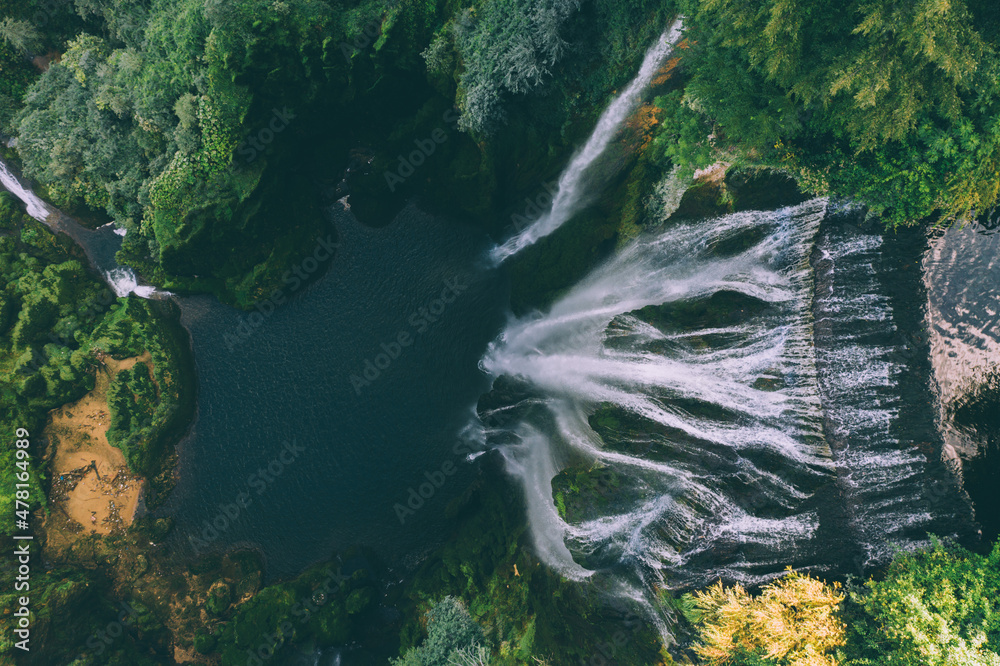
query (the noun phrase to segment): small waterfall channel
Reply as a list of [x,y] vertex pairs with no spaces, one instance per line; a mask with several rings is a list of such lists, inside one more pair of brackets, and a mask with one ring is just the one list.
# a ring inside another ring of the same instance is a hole
[[645,90],[682,35],[683,23],[679,17],[647,52],[638,73],[623,92],[614,99],[601,115],[596,126],[583,147],[576,152],[559,179],[555,196],[550,209],[535,222],[492,251],[492,259],[495,264],[500,264],[540,239],[553,233],[566,222],[588,202],[588,174],[592,165],[605,151],[637,104]]
[[157,298],[170,295],[147,285],[139,285],[136,275],[130,268],[119,265],[115,259],[115,254],[120,247],[122,231],[116,229],[110,224],[95,230],[87,229],[65,214],[51,206],[40,198],[16,176],[4,161],[0,159],[0,184],[24,203],[30,216],[50,227],[53,231],[67,234],[82,247],[93,268],[99,272],[118,297],[133,293],[143,298]]

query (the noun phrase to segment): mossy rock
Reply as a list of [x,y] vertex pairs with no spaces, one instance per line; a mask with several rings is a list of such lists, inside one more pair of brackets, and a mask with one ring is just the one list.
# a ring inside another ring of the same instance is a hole
[[195,633],[193,645],[195,649],[199,654],[206,655],[212,653],[217,645],[218,639],[216,635],[200,630]]
[[751,296],[733,291],[719,291],[707,298],[691,299],[654,306],[646,306],[629,314],[666,332],[691,331],[701,329],[722,328],[744,320],[751,316],[763,314],[773,310],[773,306]]
[[733,198],[733,211],[762,210],[773,210],[802,203],[811,198],[800,190],[796,181],[788,175],[771,169],[748,168],[750,169],[730,169],[725,176],[725,188]]
[[136,556],[134,574],[137,579],[149,571],[150,565],[147,557],[142,553],[138,553]]
[[210,615],[218,617],[222,615],[230,606],[232,599],[232,591],[230,586],[226,582],[218,581],[211,588],[207,596],[205,603],[205,609]]
[[670,221],[685,219],[700,219],[716,217],[733,212],[732,200],[727,194],[724,184],[720,181],[700,181],[689,187],[685,192],[677,209],[670,217]]
[[144,516],[137,521],[133,529],[139,528],[148,541],[159,542],[165,539],[173,527],[174,523],[173,519],[169,517],[161,518],[153,518],[148,516]]
[[236,586],[236,593],[238,598],[248,594],[252,594],[259,590],[261,586],[262,578],[262,573],[258,570],[248,572],[240,578]]
[[577,522],[583,516],[591,514],[595,508],[608,505],[621,485],[623,479],[612,468],[600,465],[596,465],[588,468],[567,468],[552,479],[552,489],[561,513],[568,522]]
[[310,618],[308,626],[318,642],[324,645],[342,644],[349,641],[352,633],[352,624],[344,603],[331,603]]
[[346,610],[349,615],[355,615],[364,611],[372,602],[373,596],[371,588],[365,587],[351,592],[345,603]]

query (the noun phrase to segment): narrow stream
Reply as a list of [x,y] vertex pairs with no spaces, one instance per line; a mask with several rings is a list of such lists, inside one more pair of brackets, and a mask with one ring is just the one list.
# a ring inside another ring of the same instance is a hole
[[29,215],[35,219],[44,223],[55,232],[67,234],[83,249],[93,269],[97,271],[119,297],[132,293],[144,298],[156,298],[170,295],[150,286],[138,284],[137,276],[130,268],[119,265],[115,259],[116,252],[120,249],[122,238],[111,223],[95,231],[84,227],[70,217],[41,199],[14,174],[8,164],[0,158],[0,184],[23,202]]

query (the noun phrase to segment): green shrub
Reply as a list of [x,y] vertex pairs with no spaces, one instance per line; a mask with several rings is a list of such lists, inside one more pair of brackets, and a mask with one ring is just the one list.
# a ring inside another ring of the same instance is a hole
[[477,649],[485,644],[485,638],[481,627],[475,623],[465,607],[457,600],[452,597],[445,597],[430,608],[425,615],[427,623],[427,637],[421,645],[410,649],[401,658],[391,661],[397,666],[447,666],[456,658],[462,658],[455,653]]
[[[577,0],[486,0],[474,9],[461,14],[456,20],[454,31],[464,70],[461,79],[463,93],[461,127],[476,133],[490,132],[503,118],[501,99],[507,93],[522,94],[540,86],[568,47],[560,34],[564,22],[580,8]],[[428,66],[440,66],[433,58],[440,48],[429,51]]]
[[194,637],[194,649],[200,654],[210,654],[214,649],[217,643],[217,638],[215,635],[199,630]]
[[847,664],[873,663],[885,666],[998,666],[1000,660],[1000,541],[987,558],[954,546],[947,546],[935,539],[930,549],[897,555],[882,580],[872,580],[851,597],[855,605],[852,610],[847,654],[855,658]]

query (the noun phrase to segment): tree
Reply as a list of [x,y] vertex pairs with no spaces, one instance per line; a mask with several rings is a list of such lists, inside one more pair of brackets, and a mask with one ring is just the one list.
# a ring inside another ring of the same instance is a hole
[[845,92],[851,96],[851,104],[844,110],[846,127],[859,148],[870,149],[887,142],[904,140],[914,130],[920,117],[931,111],[954,122],[961,118],[964,104],[963,94],[972,90],[980,64],[986,54],[987,46],[971,24],[971,18],[962,0],[913,0],[906,2],[879,0],[865,3],[859,7],[860,21],[852,33],[862,38],[861,47],[836,60],[826,98],[829,102]]
[[577,0],[488,0],[474,10],[466,10],[455,19],[453,30],[464,69],[461,79],[462,117],[459,125],[470,132],[489,133],[502,119],[500,102],[502,92],[524,94],[540,86],[566,50],[566,43],[560,35],[563,24],[580,8]]
[[835,651],[843,645],[845,628],[837,613],[844,597],[837,584],[829,585],[813,578],[796,573],[791,573],[764,587],[759,597],[751,597],[740,584],[727,589],[720,582],[704,591],[696,592],[685,600],[688,618],[696,623],[701,641],[694,650],[708,665],[739,664],[786,664],[790,666],[836,666]]
[[49,292],[33,292],[24,298],[17,322],[14,326],[11,338],[15,348],[21,350],[25,349],[55,322],[58,312],[58,304]]
[[392,661],[395,666],[446,666],[488,663],[484,648],[485,638],[482,629],[472,618],[461,602],[452,597],[445,597],[430,608],[425,615],[427,622],[427,638],[420,646],[410,649],[400,658]]
[[23,53],[29,53],[33,51],[40,42],[40,35],[33,25],[27,21],[14,19],[9,17],[0,20],[0,37],[6,41],[15,49]]
[[[717,138],[716,160],[738,160],[789,171],[819,195],[831,191],[861,200],[890,225],[911,224],[937,213],[946,220],[970,218],[1000,201],[1000,57],[996,51],[997,24],[984,19],[982,3],[974,1],[975,16],[964,0],[858,0],[832,4],[816,0],[766,0],[757,4],[729,0],[682,0],[688,36],[696,44],[682,60],[688,75],[684,101],[713,124],[711,134]],[[672,164],[694,162],[687,155]]]
[[1000,585],[1000,542],[986,558],[954,546],[947,547],[936,538],[928,550],[897,555],[882,580],[871,580],[851,597],[858,608],[853,609],[848,654],[857,658],[847,664],[877,664],[884,666],[1000,666],[1000,599],[996,596]]

